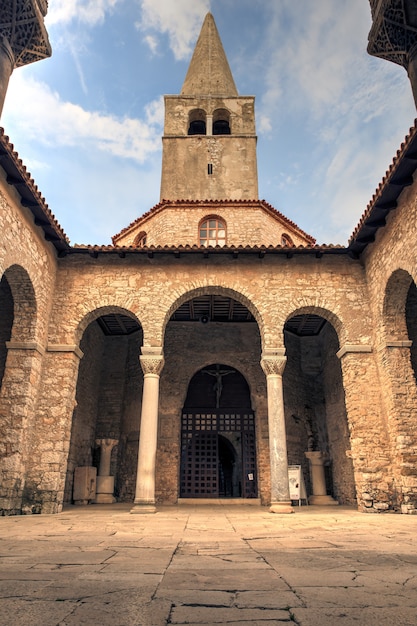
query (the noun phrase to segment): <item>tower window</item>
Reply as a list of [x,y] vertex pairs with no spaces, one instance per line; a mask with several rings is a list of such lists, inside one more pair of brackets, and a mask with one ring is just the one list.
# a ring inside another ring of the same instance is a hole
[[195,109],[190,112],[189,117],[188,135],[206,135],[206,114],[204,110],[200,109]]
[[211,216],[213,217],[205,218],[201,223],[199,229],[199,239],[200,245],[205,247],[218,245],[223,247],[226,243],[226,225],[224,221],[216,216]]
[[208,175],[212,175],[213,173],[213,166],[212,164],[208,164]]
[[219,109],[214,112],[213,117],[213,135],[231,135],[230,122],[230,114],[227,110],[223,109]]

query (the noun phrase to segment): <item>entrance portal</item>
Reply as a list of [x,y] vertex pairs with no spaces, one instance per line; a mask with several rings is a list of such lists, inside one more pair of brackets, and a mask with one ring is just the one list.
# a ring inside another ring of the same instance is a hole
[[[181,433],[181,467],[180,498],[257,498],[256,463],[255,415],[250,407],[250,398],[248,386],[243,376],[235,370],[226,366],[216,364],[197,373],[190,383],[185,407],[182,414]],[[204,400],[205,408],[195,406],[196,400]]]

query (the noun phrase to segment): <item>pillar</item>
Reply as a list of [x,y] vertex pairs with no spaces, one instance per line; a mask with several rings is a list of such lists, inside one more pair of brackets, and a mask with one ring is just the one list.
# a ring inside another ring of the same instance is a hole
[[311,477],[313,494],[309,498],[309,504],[314,505],[338,505],[338,502],[329,495],[327,493],[324,469],[324,463],[327,459],[327,455],[321,451],[309,451],[304,454],[309,459],[310,465],[310,473]]
[[394,503],[393,499],[395,495],[392,482],[392,471],[386,420],[383,411],[381,395],[384,391],[376,364],[376,359],[371,346],[363,344],[344,344],[336,354],[341,362],[351,449],[347,453],[351,456],[353,464],[358,505],[361,511],[381,511],[389,509]]
[[143,347],[140,361],[144,376],[139,445],[136,487],[134,505],[130,513],[156,513],[155,500],[155,476],[157,441],[159,397],[159,383],[160,373],[164,364],[164,359],[162,353],[162,348],[147,348]]
[[30,430],[33,426],[37,395],[45,349],[36,342],[24,342],[6,341],[7,357],[3,380],[1,385],[0,402],[0,473],[1,477],[0,486],[0,512],[7,515],[22,513],[22,501],[27,475],[27,467],[32,455],[29,444]]
[[261,366],[267,377],[267,395],[270,457],[271,489],[271,496],[270,513],[293,513],[290,497],[289,487],[285,421],[282,378],[286,362],[285,352],[284,348],[269,352],[265,351],[262,356]]
[[107,438],[97,439],[96,444],[100,446],[100,461],[98,473],[96,481],[96,495],[95,502],[99,504],[102,503],[112,503],[116,502],[114,495],[114,487],[115,477],[110,475],[111,456],[113,448],[118,444],[118,440]]
[[0,117],[1,115],[7,90],[10,77],[14,68],[14,54],[6,37],[0,35]]

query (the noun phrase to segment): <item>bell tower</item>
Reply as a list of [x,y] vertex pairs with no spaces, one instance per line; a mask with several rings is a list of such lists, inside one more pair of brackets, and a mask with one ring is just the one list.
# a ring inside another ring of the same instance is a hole
[[239,96],[213,17],[209,12],[205,18],[180,95],[165,95],[165,121],[164,128],[161,191],[161,200],[219,200],[223,199],[242,200],[258,200],[258,190],[256,148],[257,139],[255,125],[254,96]]

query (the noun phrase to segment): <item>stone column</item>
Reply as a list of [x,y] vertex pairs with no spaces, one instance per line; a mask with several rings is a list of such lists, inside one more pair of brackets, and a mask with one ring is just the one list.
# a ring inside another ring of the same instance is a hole
[[156,513],[155,500],[155,472],[157,440],[159,397],[159,379],[164,363],[162,348],[147,348],[143,347],[140,361],[144,376],[140,431],[136,488],[134,505],[130,513]]
[[14,54],[6,37],[0,35],[0,117],[1,115],[7,90],[10,77],[14,68]]
[[313,494],[309,498],[309,504],[314,505],[338,505],[337,501],[327,494],[324,469],[324,463],[327,459],[327,455],[321,451],[309,451],[304,454],[309,460]]
[[110,476],[111,455],[113,448],[118,444],[118,440],[107,438],[97,439],[96,444],[100,446],[100,463],[97,478],[95,503],[112,503],[116,502],[114,495],[114,476]]
[[285,420],[283,394],[282,377],[286,362],[285,352],[284,348],[269,352],[265,351],[262,356],[261,366],[267,378],[268,414],[270,458],[271,476],[271,498],[270,513],[293,513],[290,497],[289,486]]

